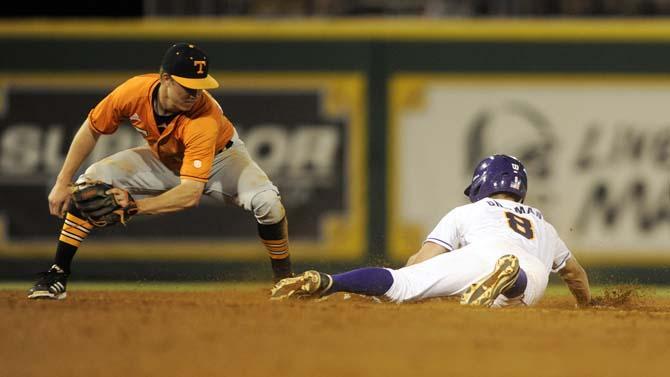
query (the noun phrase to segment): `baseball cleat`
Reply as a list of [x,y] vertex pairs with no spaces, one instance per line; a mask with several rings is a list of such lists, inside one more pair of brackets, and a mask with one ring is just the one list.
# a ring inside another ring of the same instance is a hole
[[319,297],[327,291],[332,285],[332,278],[327,274],[312,270],[309,270],[297,276],[283,279],[276,283],[271,290],[271,300],[280,300],[288,298],[298,298]]
[[40,273],[40,277],[33,287],[29,291],[28,299],[50,299],[61,300],[67,297],[66,289],[67,281],[69,274],[64,272],[61,268],[54,264],[48,271]]
[[464,305],[487,307],[491,306],[496,298],[504,291],[515,283],[519,275],[520,268],[518,258],[513,255],[504,255],[497,260],[494,271],[488,275],[471,285],[462,296],[460,303]]

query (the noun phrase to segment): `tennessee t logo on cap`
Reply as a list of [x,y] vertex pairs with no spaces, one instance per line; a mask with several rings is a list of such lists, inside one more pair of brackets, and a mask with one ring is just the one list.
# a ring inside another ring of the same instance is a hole
[[208,59],[205,53],[195,45],[187,43],[177,43],[168,49],[163,58],[161,66],[164,72],[170,74],[174,80],[184,87],[191,89],[211,89],[219,87],[218,83],[213,77],[208,74]]
[[204,73],[203,67],[206,67],[206,61],[202,60],[195,60],[194,63],[194,65],[198,67],[198,69],[196,73],[200,74]]

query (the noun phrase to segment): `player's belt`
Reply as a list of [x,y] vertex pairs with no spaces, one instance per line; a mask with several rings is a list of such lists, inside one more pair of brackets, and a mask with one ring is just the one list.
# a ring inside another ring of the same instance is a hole
[[224,147],[224,148],[217,150],[215,154],[218,154],[232,147],[234,143],[232,139],[227,142],[227,143]]

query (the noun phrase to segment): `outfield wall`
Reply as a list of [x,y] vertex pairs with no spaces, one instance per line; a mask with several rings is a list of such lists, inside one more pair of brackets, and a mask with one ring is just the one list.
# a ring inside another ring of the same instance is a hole
[[[210,55],[214,74],[224,85],[213,93],[242,134],[254,156],[282,190],[288,211],[295,259],[309,263],[372,260],[398,264],[419,246],[424,236],[449,208],[466,203],[462,194],[473,164],[487,154],[504,151],[526,160],[530,173],[529,204],[540,206],[575,252],[590,265],[668,265],[670,261],[670,117],[670,21],[444,21],[426,20],[252,21],[215,19],[190,21],[0,22],[0,48],[5,52],[0,60],[0,224],[0,259],[48,257],[60,224],[47,213],[46,197],[70,140],[89,108],[129,75],[156,71],[162,54],[172,42],[185,39],[199,43]],[[95,260],[185,260],[247,262],[265,259],[250,215],[207,201],[200,208],[175,215],[133,220],[129,227],[106,230],[89,239],[79,258]],[[96,158],[141,142],[133,128],[125,127],[119,137],[104,139],[94,153]]]

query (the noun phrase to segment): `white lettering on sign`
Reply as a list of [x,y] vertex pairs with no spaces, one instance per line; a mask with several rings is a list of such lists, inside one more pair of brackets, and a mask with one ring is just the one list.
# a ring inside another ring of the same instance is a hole
[[7,128],[2,137],[0,156],[0,166],[3,175],[17,175],[34,174],[38,171],[40,163],[42,159],[42,134],[43,130],[37,125],[31,124],[16,124]]
[[251,128],[241,136],[244,141],[251,156],[282,190],[282,196],[288,203],[299,204],[308,200],[315,193],[315,189],[321,187],[331,187],[335,182],[338,175],[336,168],[338,156],[337,152],[341,142],[339,133],[335,126],[321,125],[305,125],[290,129],[283,125],[277,124],[262,124]]
[[[417,224],[426,232],[452,207],[468,202],[462,191],[469,182],[475,164],[484,157],[496,153],[515,155],[524,163],[530,179],[526,203],[539,207],[572,249],[597,253],[625,253],[629,251],[667,252],[670,229],[670,109],[667,105],[670,94],[669,86],[642,81],[618,80],[614,77],[605,81],[583,79],[560,82],[539,78],[531,82],[526,79],[497,81],[475,80],[471,83],[443,78],[423,81],[421,108],[395,109],[397,140],[403,144],[388,146],[396,155],[395,182],[391,182],[403,196],[396,197],[398,212],[390,215],[400,224]],[[406,198],[432,198],[425,201],[413,201]],[[417,79],[406,79],[416,87]],[[427,186],[416,182],[432,182]],[[436,206],[438,198],[444,205]]]
[[[308,201],[318,188],[332,188],[340,174],[336,169],[338,162],[338,152],[341,142],[338,127],[327,125],[303,125],[293,128],[280,124],[261,124],[245,130],[244,126],[237,127],[252,158],[258,163],[277,185],[282,186],[282,195],[286,201],[294,204]],[[0,135],[0,180],[10,181],[18,179],[39,184],[52,180],[60,171],[72,137],[66,133],[66,128],[61,125],[52,125],[45,127],[35,124],[19,123],[8,126]],[[96,147],[89,157],[82,165],[81,170],[93,163],[119,151],[145,144],[141,136],[129,127],[121,127],[112,135],[104,135],[99,138]]]
[[[72,137],[66,134],[66,128],[61,125],[50,125],[45,127],[37,124],[23,123],[17,123],[8,126],[0,135],[0,179],[12,179],[23,178],[38,183],[50,180],[60,171]],[[104,135],[99,138],[96,147],[82,167],[82,169],[94,162],[119,151],[144,144],[144,140],[130,128],[120,128],[113,136]]]

